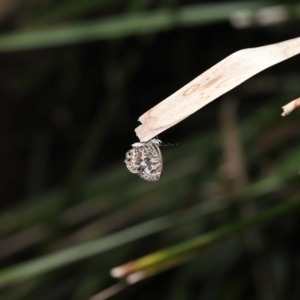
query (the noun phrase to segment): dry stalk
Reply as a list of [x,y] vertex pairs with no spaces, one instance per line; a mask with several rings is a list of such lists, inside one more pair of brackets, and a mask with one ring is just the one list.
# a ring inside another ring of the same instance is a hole
[[283,116],[283,117],[288,115],[295,110],[299,108],[300,108],[300,98],[298,98],[294,100],[282,107],[283,111],[284,112],[280,115],[282,116]]

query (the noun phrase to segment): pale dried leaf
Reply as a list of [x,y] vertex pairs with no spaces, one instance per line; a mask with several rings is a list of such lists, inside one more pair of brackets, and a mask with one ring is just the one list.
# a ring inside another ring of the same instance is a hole
[[282,116],[286,116],[288,115],[293,111],[300,108],[300,98],[298,98],[294,100],[282,107],[283,111],[284,112],[280,115]]
[[267,68],[300,53],[300,37],[279,43],[261,47],[241,50],[232,54],[193,80],[173,94],[152,108],[141,116],[138,120],[143,124],[134,129],[141,142],[147,141],[181,121],[212,101],[240,84],[249,78]]

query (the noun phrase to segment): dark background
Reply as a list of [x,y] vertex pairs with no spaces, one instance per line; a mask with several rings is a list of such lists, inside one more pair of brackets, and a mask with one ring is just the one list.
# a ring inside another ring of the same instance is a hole
[[[159,139],[166,143],[178,143],[178,146],[161,148],[165,162],[163,178],[157,183],[146,182],[127,171],[123,159],[131,144],[138,141],[134,131],[139,116],[225,57],[241,49],[262,46],[298,37],[300,3],[272,1],[267,5],[233,1],[229,9],[223,1],[122,1],[80,0],[42,1],[16,0],[0,4],[0,183],[1,199],[0,234],[0,284],[9,267],[101,238],[130,227],[207,201],[211,207],[224,203],[243,190],[247,205],[237,203],[217,213],[202,216],[193,222],[135,240],[94,255],[85,255],[71,263],[59,264],[51,270],[46,266],[37,274],[30,276],[17,269],[14,276],[0,289],[1,299],[86,299],[115,283],[108,271],[116,266],[192,238],[286,201],[299,194],[299,111],[286,118],[280,118],[282,106],[298,97],[300,93],[300,56],[296,56],[262,72],[160,135]],[[133,286],[115,295],[115,299],[277,299],[300,299],[299,232],[299,213],[272,222],[249,235],[244,235],[199,253],[194,261],[176,267]],[[283,21],[273,15],[274,23],[264,26],[260,23],[261,8],[270,9],[276,5],[287,12]],[[119,34],[108,33],[104,36],[84,26],[106,22]],[[180,13],[193,4],[200,17],[193,23],[181,20]],[[231,20],[241,7],[249,14],[249,24],[239,27]],[[143,17],[126,33],[122,32],[123,17],[134,22],[141,13]],[[148,26],[147,18],[166,11],[169,17]],[[60,31],[67,27],[74,40],[59,37]],[[25,36],[36,31],[41,32],[41,36]]]

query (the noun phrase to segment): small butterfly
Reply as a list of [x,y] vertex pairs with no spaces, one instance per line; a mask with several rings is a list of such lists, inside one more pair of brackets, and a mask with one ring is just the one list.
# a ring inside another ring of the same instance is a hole
[[161,152],[159,147],[162,143],[161,141],[155,138],[147,142],[140,142],[132,144],[133,148],[126,153],[126,157],[124,161],[126,165],[130,172],[137,174],[143,179],[149,181],[158,181],[161,176],[163,167],[163,162]]

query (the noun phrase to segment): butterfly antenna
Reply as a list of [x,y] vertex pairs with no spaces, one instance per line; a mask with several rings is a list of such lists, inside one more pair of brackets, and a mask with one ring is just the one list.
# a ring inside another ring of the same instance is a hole
[[173,144],[168,143],[166,144],[162,144],[159,146],[177,146],[178,144],[179,143],[175,143]]
[[158,146],[176,146],[179,144],[177,143],[172,144],[168,143],[164,143],[160,140],[158,138],[158,136],[155,136],[155,140],[156,139],[161,142],[162,143]]

